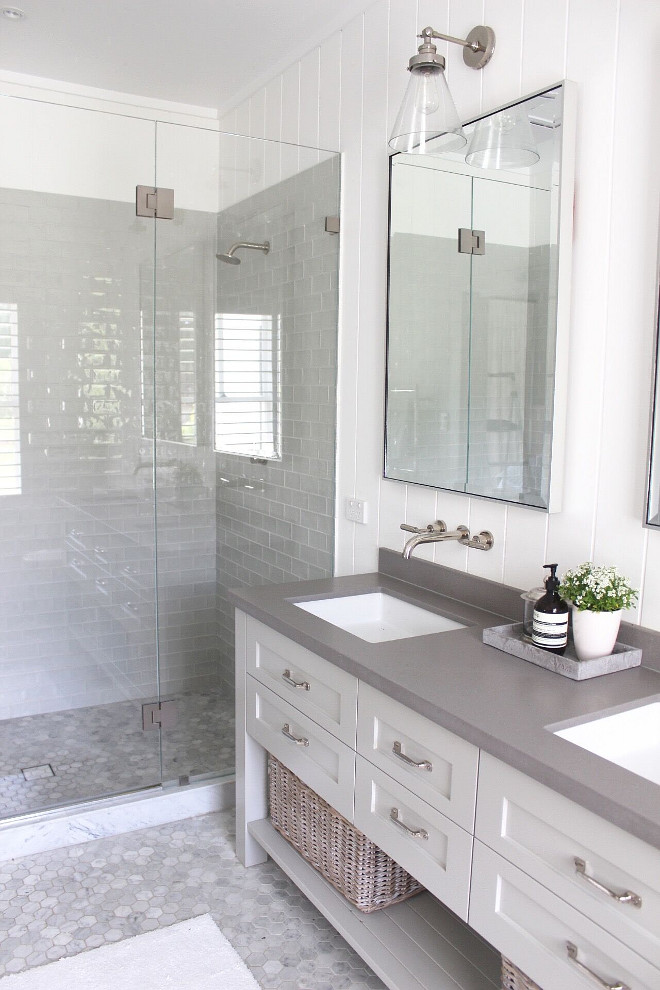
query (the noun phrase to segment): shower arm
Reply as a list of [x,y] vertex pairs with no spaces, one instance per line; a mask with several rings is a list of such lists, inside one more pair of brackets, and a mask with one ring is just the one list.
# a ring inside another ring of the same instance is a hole
[[226,253],[220,253],[216,254],[216,258],[222,260],[233,257],[235,251],[239,249],[249,249],[262,251],[264,254],[268,254],[270,250],[270,241],[266,241],[262,243],[250,242],[237,242],[231,245],[231,246]]

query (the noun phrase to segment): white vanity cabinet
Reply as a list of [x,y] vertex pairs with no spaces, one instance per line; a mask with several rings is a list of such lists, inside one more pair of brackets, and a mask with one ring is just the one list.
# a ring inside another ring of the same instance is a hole
[[660,969],[660,852],[565,797],[487,754],[482,752],[480,772],[476,835],[480,840]]
[[479,751],[476,747],[364,683],[359,685],[355,815],[355,826],[366,834],[462,919],[467,920]]
[[246,668],[248,673],[351,748],[355,749],[357,709],[357,679],[255,619],[246,617]]
[[475,846],[469,923],[546,990],[598,985],[605,988],[621,983],[633,990],[656,990],[660,985],[660,852],[556,792],[483,752],[479,775]]
[[[245,865],[253,865],[271,856],[392,990],[499,990],[499,955],[461,920],[467,918],[478,752],[474,747],[376,691],[262,623],[236,611],[237,772],[237,853]],[[357,910],[325,880],[283,839],[268,820],[266,794],[266,755],[268,750],[435,894],[422,893],[398,905],[366,915]],[[412,767],[396,756],[391,767],[387,761],[387,732],[396,729],[403,754],[423,763],[424,753],[430,757],[434,770]],[[403,827],[409,814],[420,815],[429,839],[412,838]],[[356,753],[356,716],[361,713],[362,756]],[[427,788],[422,799],[415,792],[419,774],[424,774]],[[389,816],[394,806],[401,815],[398,826]]]
[[473,832],[475,812],[479,750],[475,746],[365,683],[360,682],[359,711],[357,735],[357,750],[360,755],[456,823],[469,833]]
[[657,990],[660,985],[660,971],[628,947],[538,882],[475,839],[473,874],[470,903],[470,924],[544,990],[640,990]]
[[[236,618],[237,674],[237,851],[246,866],[272,857],[392,990],[492,990],[499,987],[499,952],[505,955],[544,990],[660,990],[660,852],[527,776],[239,611]],[[365,915],[355,909],[288,845],[268,821],[266,795],[266,750],[278,758],[417,879],[430,891],[394,907]]]
[[357,679],[254,619],[246,618],[246,721],[248,734],[270,752],[349,821],[353,820],[357,694]]

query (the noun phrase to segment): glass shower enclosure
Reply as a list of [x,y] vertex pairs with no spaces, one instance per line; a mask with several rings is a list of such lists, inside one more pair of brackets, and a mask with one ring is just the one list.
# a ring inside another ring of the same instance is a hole
[[[325,232],[325,216],[339,213],[339,166],[336,154],[225,134],[209,129],[2,96],[0,124],[7,140],[0,165],[0,629],[0,821],[145,788],[175,787],[233,771],[233,624],[225,589],[232,586],[330,575],[333,550],[338,238]],[[269,249],[237,248],[231,265],[217,258],[236,243],[266,243]]]

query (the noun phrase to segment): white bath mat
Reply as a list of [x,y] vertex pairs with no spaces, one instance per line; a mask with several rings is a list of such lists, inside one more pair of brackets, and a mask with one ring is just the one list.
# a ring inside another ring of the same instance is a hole
[[133,937],[48,964],[26,972],[0,978],[0,990],[114,990],[259,990],[259,985],[208,914],[172,926]]

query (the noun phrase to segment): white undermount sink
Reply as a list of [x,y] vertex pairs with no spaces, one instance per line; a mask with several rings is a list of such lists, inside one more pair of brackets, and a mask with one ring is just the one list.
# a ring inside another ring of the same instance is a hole
[[660,785],[660,699],[614,714],[601,717],[567,728],[552,731],[558,736],[655,783]]
[[366,641],[374,643],[425,635],[465,628],[462,624],[439,614],[417,606],[383,592],[372,592],[356,595],[297,602],[292,603],[298,607]]

